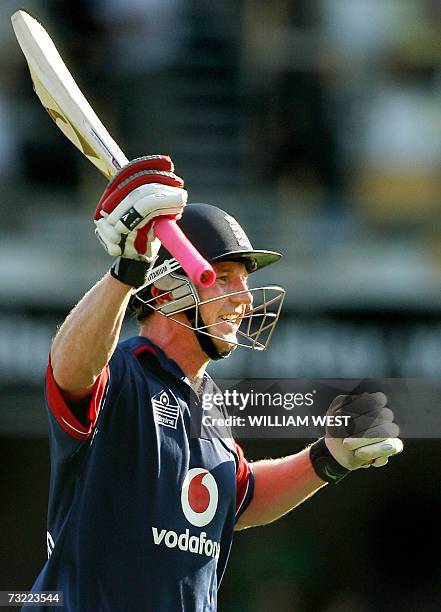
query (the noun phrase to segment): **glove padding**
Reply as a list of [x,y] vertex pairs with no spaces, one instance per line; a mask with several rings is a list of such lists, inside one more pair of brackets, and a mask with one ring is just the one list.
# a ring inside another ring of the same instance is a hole
[[159,240],[154,236],[153,229],[154,221],[163,216],[175,220],[180,218],[187,201],[187,191],[183,188],[184,184],[183,180],[173,173],[174,168],[173,163],[168,156],[157,155],[142,157],[134,160],[121,169],[108,185],[95,210],[94,219],[96,227],[95,234],[109,255],[150,262],[155,259],[161,245]]
[[354,470],[359,468],[378,467],[386,465],[389,457],[400,453],[403,449],[403,442],[398,438],[399,428],[397,424],[393,422],[394,414],[387,406],[387,397],[380,391],[375,393],[364,393],[359,396],[349,396],[345,395],[337,396],[332,402],[327,412],[327,416],[349,416],[346,426],[328,426],[326,430],[325,443],[332,456],[340,465],[349,470]]

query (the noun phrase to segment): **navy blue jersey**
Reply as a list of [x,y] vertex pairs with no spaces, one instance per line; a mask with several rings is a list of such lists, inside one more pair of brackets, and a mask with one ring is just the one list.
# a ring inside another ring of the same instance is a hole
[[[78,612],[120,611],[173,612],[185,611],[204,612],[216,610],[217,590],[229,556],[235,521],[252,499],[253,475],[240,447],[231,439],[194,437],[190,435],[190,415],[184,375],[178,366],[144,337],[136,337],[118,345],[109,363],[96,383],[84,418],[77,417],[64,400],[53,378],[50,364],[47,371],[46,396],[49,418],[51,466],[47,535],[49,556],[32,590],[58,590],[64,593],[64,610]],[[157,369],[149,368],[142,356],[145,351],[155,354]]]

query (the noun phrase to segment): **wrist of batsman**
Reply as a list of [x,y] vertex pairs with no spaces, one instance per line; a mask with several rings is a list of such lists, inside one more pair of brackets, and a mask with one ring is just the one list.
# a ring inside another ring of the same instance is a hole
[[118,257],[114,262],[110,269],[110,274],[115,278],[121,282],[132,287],[137,288],[143,285],[147,274],[152,264],[145,262],[122,257]]
[[348,475],[351,470],[345,468],[333,457],[326,444],[324,438],[321,438],[311,445],[309,452],[310,460],[316,474],[325,482],[336,484],[346,476]]

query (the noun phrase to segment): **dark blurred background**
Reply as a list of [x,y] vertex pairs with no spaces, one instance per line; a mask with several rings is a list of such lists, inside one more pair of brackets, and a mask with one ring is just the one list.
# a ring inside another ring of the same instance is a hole
[[[10,14],[22,7],[44,22],[81,88],[128,157],[168,152],[187,183],[191,201],[208,201],[228,210],[244,225],[255,247],[282,251],[284,259],[255,281],[281,284],[288,290],[284,313],[267,355],[243,351],[211,370],[219,377],[439,377],[441,373],[441,6],[438,0],[224,0],[215,3],[201,0],[2,0],[0,7],[0,386],[1,503],[0,508],[0,590],[29,588],[46,557],[45,520],[49,467],[42,389],[49,344],[58,324],[88,287],[105,272],[110,262],[94,238],[91,214],[104,187],[103,179],[51,122],[32,91],[26,64],[10,26]],[[220,596],[220,609],[226,612],[341,612],[438,611],[441,606],[439,539],[441,446],[438,440],[410,440],[404,453],[385,469],[354,474],[272,526],[238,534]],[[277,456],[300,450],[302,441],[243,441],[248,457]],[[125,336],[136,331],[132,321],[126,321]]]

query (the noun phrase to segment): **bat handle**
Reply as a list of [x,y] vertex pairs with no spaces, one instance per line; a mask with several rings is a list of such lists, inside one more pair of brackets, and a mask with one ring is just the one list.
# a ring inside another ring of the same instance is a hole
[[154,224],[154,232],[163,245],[180,264],[191,280],[197,285],[204,287],[208,287],[212,285],[216,279],[216,275],[212,267],[201,255],[184,234],[175,221],[166,218],[158,219]]

